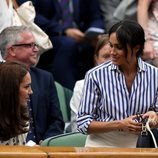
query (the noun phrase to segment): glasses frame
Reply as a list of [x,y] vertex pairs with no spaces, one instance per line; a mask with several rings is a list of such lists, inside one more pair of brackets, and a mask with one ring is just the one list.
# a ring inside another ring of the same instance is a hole
[[16,47],[23,47],[35,49],[36,48],[34,47],[39,48],[39,45],[36,43],[31,42],[33,43],[27,43],[15,44],[11,46]]

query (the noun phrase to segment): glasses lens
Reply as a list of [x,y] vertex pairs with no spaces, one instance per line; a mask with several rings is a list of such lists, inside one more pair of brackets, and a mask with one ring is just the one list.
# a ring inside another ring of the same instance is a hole
[[39,48],[39,45],[35,43],[33,43],[32,46],[32,48],[36,48],[34,47]]
[[35,47],[38,48],[39,48],[39,45],[35,43],[28,43],[24,44],[16,44],[12,46],[19,47],[23,47],[30,48],[34,49]]

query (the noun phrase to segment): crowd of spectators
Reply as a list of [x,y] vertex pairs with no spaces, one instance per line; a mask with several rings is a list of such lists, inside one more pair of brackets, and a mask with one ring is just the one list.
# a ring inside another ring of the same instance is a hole
[[[76,131],[77,127],[76,120],[78,114],[78,125],[80,132],[89,134],[87,144],[91,143],[96,145],[92,138],[95,134],[103,131],[101,123],[98,125],[96,116],[103,118],[109,123],[114,122],[110,116],[110,110],[106,118],[97,114],[97,110],[106,113],[105,109],[95,109],[95,108],[89,104],[93,103],[100,108],[105,104],[101,100],[106,100],[105,95],[101,94],[99,87],[102,81],[95,87],[98,81],[94,81],[101,76],[98,76],[92,80],[89,76],[91,70],[95,70],[94,65],[94,58],[95,62],[96,69],[100,68],[96,66],[100,63],[102,68],[107,59],[112,61],[104,65],[119,64],[118,71],[122,71],[126,78],[127,92],[130,98],[132,91],[132,84],[136,75],[136,71],[134,71],[133,80],[130,80],[125,74],[128,67],[131,71],[130,61],[137,69],[141,64],[146,66],[146,62],[150,64],[148,68],[150,69],[150,65],[154,66],[152,70],[155,74],[158,63],[158,2],[154,0],[66,0],[31,0],[36,12],[34,21],[49,37],[53,45],[53,48],[43,53],[38,61],[39,53],[39,48],[30,29],[23,26],[12,26],[12,18],[14,14],[13,0],[0,0],[0,5],[2,8],[0,11],[0,39],[1,61],[21,61],[29,70],[32,81],[31,85],[33,93],[30,97],[28,104],[30,120],[29,130],[25,141],[28,142],[30,140],[36,144],[40,144],[45,139],[49,137],[64,133],[64,124],[59,104],[59,101],[55,85],[55,81],[74,92],[71,102],[71,108],[75,107],[72,118],[75,120],[69,124],[76,128],[71,131]],[[96,57],[96,51],[101,40],[103,42],[97,52],[104,51],[109,52],[110,56],[106,54],[103,61],[97,61],[99,58],[99,53]],[[111,53],[113,58],[117,53],[122,51],[127,55],[119,57],[125,60],[122,62],[111,60]],[[120,35],[117,31],[122,27],[129,29],[128,33],[121,31],[125,34],[128,35],[131,41]],[[125,114],[119,115],[114,119],[119,120],[121,116],[127,123],[132,124]],[[133,124],[132,133],[138,133],[141,124]],[[133,42],[139,33],[141,34],[142,42],[140,41],[135,44],[129,42]],[[133,28],[138,29],[134,37],[129,33]],[[76,91],[76,86],[80,79],[82,84],[79,86],[80,92]],[[15,0],[20,5],[29,0]],[[156,118],[154,114],[147,113],[145,116]],[[103,81],[106,90],[109,95],[112,91],[107,89],[106,85]],[[84,85],[84,92],[90,92],[87,101],[87,94],[82,93]],[[80,97],[77,102],[73,102],[76,95]],[[151,97],[155,98],[156,93],[153,89]],[[95,111],[91,111],[91,108],[87,109],[85,102]],[[132,51],[131,59],[129,56],[130,52],[129,47]],[[122,125],[123,130],[128,131],[126,127]],[[102,78],[109,79],[104,74]],[[78,112],[79,104],[82,106]],[[111,51],[111,49],[117,49],[117,51]],[[136,137],[130,140],[134,142]],[[137,111],[130,114],[133,116]],[[140,33],[145,32],[145,36]],[[146,109],[151,105],[146,105]],[[96,117],[96,121],[91,119]],[[122,41],[126,39],[127,43]],[[84,81],[86,75],[86,84]],[[142,113],[148,112],[143,110]],[[99,74],[101,72],[95,72]],[[152,83],[149,85],[152,87]],[[92,92],[92,86],[94,89]],[[133,146],[133,144],[128,146]],[[124,110],[120,111],[125,112]],[[1,141],[1,132],[0,139]]]

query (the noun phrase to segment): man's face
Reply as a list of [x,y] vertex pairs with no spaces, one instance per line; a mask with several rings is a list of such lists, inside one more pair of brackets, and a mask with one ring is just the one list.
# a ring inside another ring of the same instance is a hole
[[12,50],[14,55],[14,59],[17,61],[23,62],[25,64],[30,67],[36,64],[38,60],[38,54],[39,50],[38,47],[35,42],[35,39],[31,32],[23,32],[21,35],[22,38],[14,45],[12,45]]

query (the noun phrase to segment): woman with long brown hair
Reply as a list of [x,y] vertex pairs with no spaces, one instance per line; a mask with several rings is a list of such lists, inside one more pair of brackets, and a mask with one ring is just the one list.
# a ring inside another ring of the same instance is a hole
[[32,94],[31,83],[31,78],[28,70],[26,66],[20,63],[14,62],[6,62],[0,65],[0,144],[3,145],[24,145],[26,142],[26,135],[28,131],[29,123],[28,107],[27,104],[29,100],[29,96]]

